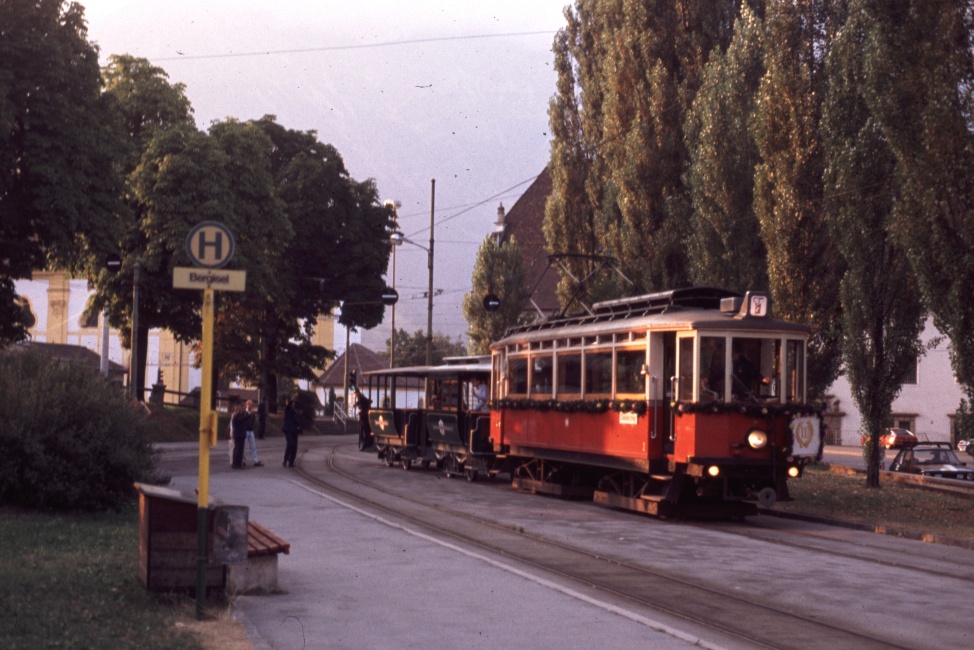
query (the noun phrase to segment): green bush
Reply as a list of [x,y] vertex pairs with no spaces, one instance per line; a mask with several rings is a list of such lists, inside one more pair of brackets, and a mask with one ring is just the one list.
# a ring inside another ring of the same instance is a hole
[[168,482],[155,473],[155,460],[147,435],[147,418],[141,406],[129,403],[118,386],[110,383],[86,366],[53,360],[39,351],[11,349],[0,353],[0,454],[0,503],[31,509],[88,510],[117,509],[132,497],[134,482]]

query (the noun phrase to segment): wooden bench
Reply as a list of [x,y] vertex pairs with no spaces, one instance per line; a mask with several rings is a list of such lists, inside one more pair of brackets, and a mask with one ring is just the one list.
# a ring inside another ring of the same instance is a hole
[[290,554],[290,544],[268,529],[255,521],[248,521],[248,550],[246,562],[227,565],[227,591],[236,594],[261,593],[272,593],[278,590],[277,573],[279,553]]
[[289,554],[290,548],[290,544],[260,524],[254,521],[248,521],[248,558],[270,555],[275,555],[279,553]]

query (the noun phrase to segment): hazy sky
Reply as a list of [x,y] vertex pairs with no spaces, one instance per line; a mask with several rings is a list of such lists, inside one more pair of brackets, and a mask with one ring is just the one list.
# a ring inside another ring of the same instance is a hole
[[[494,223],[499,202],[509,209],[543,168],[549,156],[548,103],[555,91],[551,46],[555,34],[564,24],[564,0],[494,0],[488,3],[374,0],[348,1],[162,0],[84,0],[90,40],[99,45],[103,62],[112,53],[144,57],[167,71],[170,81],[184,83],[200,129],[228,117],[246,120],[272,113],[286,128],[317,131],[320,140],[335,145],[355,180],[375,179],[382,200],[401,200],[400,225],[406,236],[428,247],[431,179],[436,179],[434,288],[444,292],[435,298],[434,330],[454,336],[466,331],[459,302],[468,290],[477,248]],[[396,325],[411,331],[426,328],[427,251],[405,244],[398,250],[396,286],[401,298],[396,310]],[[390,334],[388,308],[386,322],[363,336],[366,344],[380,350]]]

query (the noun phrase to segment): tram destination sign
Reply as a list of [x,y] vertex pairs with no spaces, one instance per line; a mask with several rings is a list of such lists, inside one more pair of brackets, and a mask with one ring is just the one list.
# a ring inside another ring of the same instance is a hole
[[205,269],[190,267],[175,267],[173,271],[173,287],[179,289],[194,289],[201,290],[210,289],[220,291],[232,291],[241,292],[245,290],[246,280],[246,271],[238,270]]

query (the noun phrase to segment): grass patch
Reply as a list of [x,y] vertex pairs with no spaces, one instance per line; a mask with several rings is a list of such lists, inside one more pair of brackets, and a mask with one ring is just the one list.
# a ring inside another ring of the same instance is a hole
[[794,501],[777,503],[773,509],[867,523],[880,526],[926,532],[963,539],[974,539],[974,499],[948,493],[932,491],[887,480],[881,481],[880,489],[868,488],[863,474],[850,475],[835,473],[819,464],[807,468],[802,479],[789,481],[789,489]]
[[197,635],[185,628],[195,620],[195,600],[190,597],[147,593],[138,577],[138,511],[133,505],[120,513],[78,514],[43,514],[22,512],[6,508],[0,509],[0,647],[10,650],[97,648],[160,650],[191,650],[203,648]]

